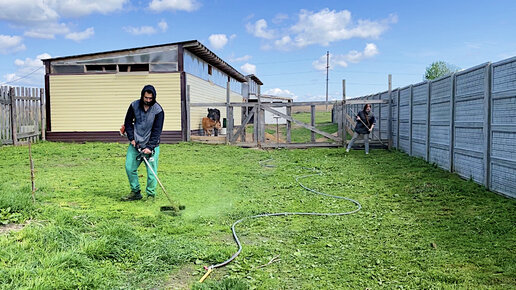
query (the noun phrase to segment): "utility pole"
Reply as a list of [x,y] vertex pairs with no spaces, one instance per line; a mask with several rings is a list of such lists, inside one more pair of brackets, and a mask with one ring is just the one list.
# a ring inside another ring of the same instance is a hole
[[328,50],[326,55],[327,57],[326,75],[326,111],[328,111],[328,82],[329,66],[329,52]]

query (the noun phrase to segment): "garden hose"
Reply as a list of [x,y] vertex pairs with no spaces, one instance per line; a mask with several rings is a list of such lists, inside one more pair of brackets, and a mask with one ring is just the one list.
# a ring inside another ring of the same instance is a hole
[[[240,254],[242,250],[242,246],[240,241],[236,233],[235,226],[247,219],[251,219],[264,217],[279,216],[297,215],[318,216],[339,216],[352,214],[357,212],[361,210],[362,206],[358,201],[345,197],[332,195],[314,190],[302,184],[299,180],[305,178],[318,175],[322,175],[321,171],[319,171],[314,168],[302,168],[304,169],[308,169],[313,171],[317,173],[295,177],[296,182],[304,189],[313,193],[337,199],[341,199],[349,201],[355,204],[358,207],[354,210],[346,212],[334,213],[303,212],[292,212],[272,213],[268,213],[256,215],[245,217],[234,222],[231,228],[234,240],[238,246],[238,250],[230,258],[223,262],[204,267],[207,271],[203,277],[198,281],[201,283],[209,276],[213,269],[223,267],[230,263],[232,261]],[[265,165],[263,164],[273,159],[268,159],[259,162],[261,166],[268,167],[270,168],[275,166],[269,165]]]

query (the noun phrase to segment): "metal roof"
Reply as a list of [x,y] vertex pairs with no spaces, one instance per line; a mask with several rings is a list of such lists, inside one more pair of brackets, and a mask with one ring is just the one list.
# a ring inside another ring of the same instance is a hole
[[263,85],[263,84],[260,79],[253,74],[248,75],[245,77],[247,77],[254,81],[259,85]]
[[239,72],[223,60],[201,43],[196,40],[191,40],[189,41],[179,42],[133,48],[109,51],[85,54],[70,56],[52,58],[46,59],[41,60],[47,62],[60,61],[75,58],[87,58],[101,55],[106,54],[121,54],[132,51],[139,50],[157,48],[169,46],[174,45],[182,45],[184,49],[189,51],[202,59],[211,65],[215,67],[224,72],[235,79],[241,82],[246,82],[245,76]]

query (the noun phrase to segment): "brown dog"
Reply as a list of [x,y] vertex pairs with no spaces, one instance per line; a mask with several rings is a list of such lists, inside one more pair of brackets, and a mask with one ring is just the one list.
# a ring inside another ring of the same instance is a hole
[[215,121],[207,117],[203,117],[202,122],[202,126],[204,131],[204,135],[207,136],[211,136],[214,130],[215,129],[219,130],[221,129],[221,125],[220,121]]

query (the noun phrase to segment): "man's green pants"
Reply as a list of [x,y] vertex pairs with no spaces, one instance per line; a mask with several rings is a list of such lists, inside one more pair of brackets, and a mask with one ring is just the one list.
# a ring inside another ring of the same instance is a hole
[[[139,161],[137,158],[139,153],[137,149],[130,144],[127,151],[126,160],[125,166],[131,189],[132,192],[136,192],[140,191],[140,184],[138,178],[138,168],[142,162],[144,162],[142,157]],[[147,179],[146,192],[148,196],[154,197],[156,194],[157,180],[156,178],[146,164],[147,170]],[[154,149],[154,153],[152,157],[150,155],[146,155],[147,160],[154,171],[157,175],[158,162],[159,156],[159,146]]]

